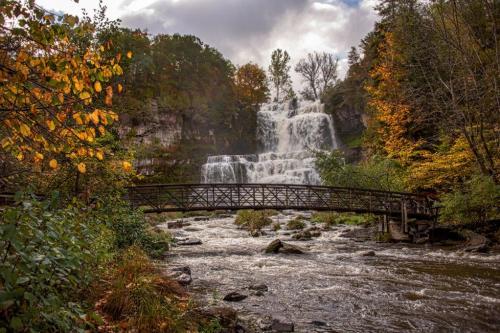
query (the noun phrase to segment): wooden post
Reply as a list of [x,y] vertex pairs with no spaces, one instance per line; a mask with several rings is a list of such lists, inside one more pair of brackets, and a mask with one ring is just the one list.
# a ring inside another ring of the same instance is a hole
[[402,227],[401,229],[403,233],[407,233],[408,231],[408,226],[407,224],[408,220],[407,211],[406,202],[403,200],[401,204],[402,223]]

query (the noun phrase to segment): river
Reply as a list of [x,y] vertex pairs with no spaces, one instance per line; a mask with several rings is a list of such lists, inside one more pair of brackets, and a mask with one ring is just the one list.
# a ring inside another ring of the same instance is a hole
[[[182,229],[169,230],[178,238],[196,238],[202,241],[201,245],[173,247],[167,260],[170,265],[186,265],[191,268],[193,281],[188,289],[206,304],[229,306],[237,310],[247,321],[255,323],[256,331],[263,330],[271,318],[284,322],[293,322],[297,332],[498,332],[500,328],[500,255],[467,254],[445,249],[404,244],[380,243],[342,237],[346,230],[361,227],[339,226],[333,230],[323,231],[321,236],[310,241],[292,241],[287,230],[276,231],[265,230],[266,235],[254,238],[234,224],[234,216],[201,221],[187,220],[191,225]],[[264,254],[263,249],[276,237],[307,250],[305,254]],[[221,299],[232,290],[250,296],[239,302],[226,302]],[[270,289],[259,296],[247,289],[249,285],[264,284]],[[273,217],[285,229],[286,221],[300,213],[291,212]],[[374,250],[375,256],[363,256],[363,251]]]

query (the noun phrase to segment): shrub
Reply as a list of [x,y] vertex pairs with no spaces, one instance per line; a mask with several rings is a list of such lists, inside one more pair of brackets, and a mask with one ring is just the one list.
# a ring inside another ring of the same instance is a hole
[[256,231],[260,231],[264,227],[270,225],[272,221],[267,214],[266,211],[241,210],[240,210],[237,214],[235,221],[235,224],[241,227],[246,229],[252,233]]
[[93,279],[99,275],[103,263],[110,259],[110,252],[113,242],[112,234],[105,224],[86,210],[73,206],[55,210],[53,204],[56,200],[42,202],[19,197],[20,205],[6,209],[1,215],[0,232],[0,297],[2,312],[0,319],[0,327],[7,327],[15,331],[67,332],[85,328],[89,323],[81,318],[86,318],[85,305],[80,301]]
[[296,230],[303,229],[306,225],[302,217],[297,217],[287,222],[287,229],[290,230]]
[[496,184],[491,177],[480,175],[475,175],[460,188],[456,189],[452,192],[443,196],[441,203],[442,208],[440,212],[440,222],[463,223],[485,222],[490,219],[500,218],[500,213],[498,205],[500,194],[500,186]]
[[115,246],[119,249],[124,249],[134,245],[140,246],[150,256],[154,258],[160,258],[168,248],[171,241],[170,235],[164,232],[155,232],[154,229],[150,228],[143,214],[140,210],[133,209],[126,203],[118,199],[116,199],[102,205],[96,214],[106,214],[107,218],[107,222],[115,234]]
[[316,212],[318,213],[314,213],[311,219],[312,224],[313,223],[322,223],[328,226],[330,226],[338,224],[338,219],[339,215],[338,213],[330,212]]
[[346,163],[341,153],[337,151],[329,153],[317,153],[316,165],[324,183],[331,186],[378,189],[382,190],[403,191],[405,188],[405,170],[397,161],[387,158],[378,156],[374,156],[367,160],[359,164],[352,164]]
[[323,223],[327,225],[327,226],[331,226],[340,224],[355,225],[365,224],[370,223],[374,221],[374,217],[370,215],[362,214],[347,213],[325,212],[318,212],[313,215],[311,220],[315,223]]
[[109,325],[118,329],[131,328],[140,332],[181,332],[190,331],[191,324],[185,317],[189,310],[188,298],[184,290],[177,282],[159,274],[158,270],[153,265],[146,254],[139,248],[134,246],[124,251],[117,262],[103,279],[108,282],[97,287],[103,298],[98,301],[98,308],[110,321]]

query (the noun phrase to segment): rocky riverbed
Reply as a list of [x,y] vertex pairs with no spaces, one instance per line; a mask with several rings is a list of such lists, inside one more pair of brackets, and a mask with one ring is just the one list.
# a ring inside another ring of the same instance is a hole
[[[365,236],[370,232],[361,227],[345,226],[334,227],[329,230],[313,230],[316,237],[297,239],[296,232],[286,230],[285,224],[301,212],[285,212],[271,218],[281,225],[281,230],[264,229],[264,236],[251,237],[247,231],[238,228],[234,223],[234,215],[212,218],[190,218],[170,227],[166,224],[159,225],[173,234],[179,243],[167,254],[167,267],[178,267],[176,274],[199,301],[209,307],[230,307],[237,310],[240,319],[239,330],[243,332],[273,331],[278,332],[476,332],[498,332],[500,328],[500,255],[470,253],[437,247],[402,244],[378,243]],[[301,251],[265,251],[266,247],[278,238],[285,245]]]

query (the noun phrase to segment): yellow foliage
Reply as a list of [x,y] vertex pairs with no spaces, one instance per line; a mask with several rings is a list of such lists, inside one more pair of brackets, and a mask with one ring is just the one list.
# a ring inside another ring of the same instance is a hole
[[449,189],[455,184],[459,183],[464,176],[473,174],[475,160],[473,155],[465,138],[460,137],[452,143],[450,147],[442,152],[438,152],[434,153],[424,152],[420,155],[420,159],[412,165],[410,169],[409,184],[412,189],[422,188],[425,189]]
[[100,92],[102,91],[102,87],[100,82],[98,81],[97,80],[94,84],[94,90],[99,93]]
[[86,172],[86,167],[85,163],[79,163],[77,166],[78,171],[83,174],[84,173]]
[[[0,31],[0,44],[10,45],[8,41],[16,40],[15,47],[6,55],[0,57],[0,67],[5,69],[0,72],[0,81],[4,83],[0,85],[0,109],[4,110],[0,122],[0,138],[1,146],[19,160],[40,161],[44,155],[51,158],[49,165],[57,164],[54,154],[63,154],[67,157],[75,156],[78,149],[94,141],[96,131],[92,126],[99,126],[99,132],[103,134],[108,123],[118,118],[110,110],[96,111],[91,102],[103,98],[106,105],[111,105],[113,94],[111,86],[104,91],[102,84],[109,85],[113,76],[122,74],[123,70],[119,63],[122,56],[109,55],[111,42],[106,49],[93,45],[84,48],[78,43],[70,43],[70,36],[86,35],[95,32],[92,24],[76,22],[69,26],[61,27],[54,17],[31,1],[15,1],[16,10],[11,6],[0,6],[0,19],[4,22],[23,22],[14,28]],[[51,36],[41,40],[40,36]],[[133,56],[129,51],[127,58]],[[79,172],[82,167],[78,165]]]
[[124,171],[128,172],[132,170],[132,167],[131,163],[127,161],[123,161],[122,164],[122,168],[123,166]]
[[58,167],[58,163],[57,160],[53,159],[49,162],[49,166],[53,169],[55,169]]

